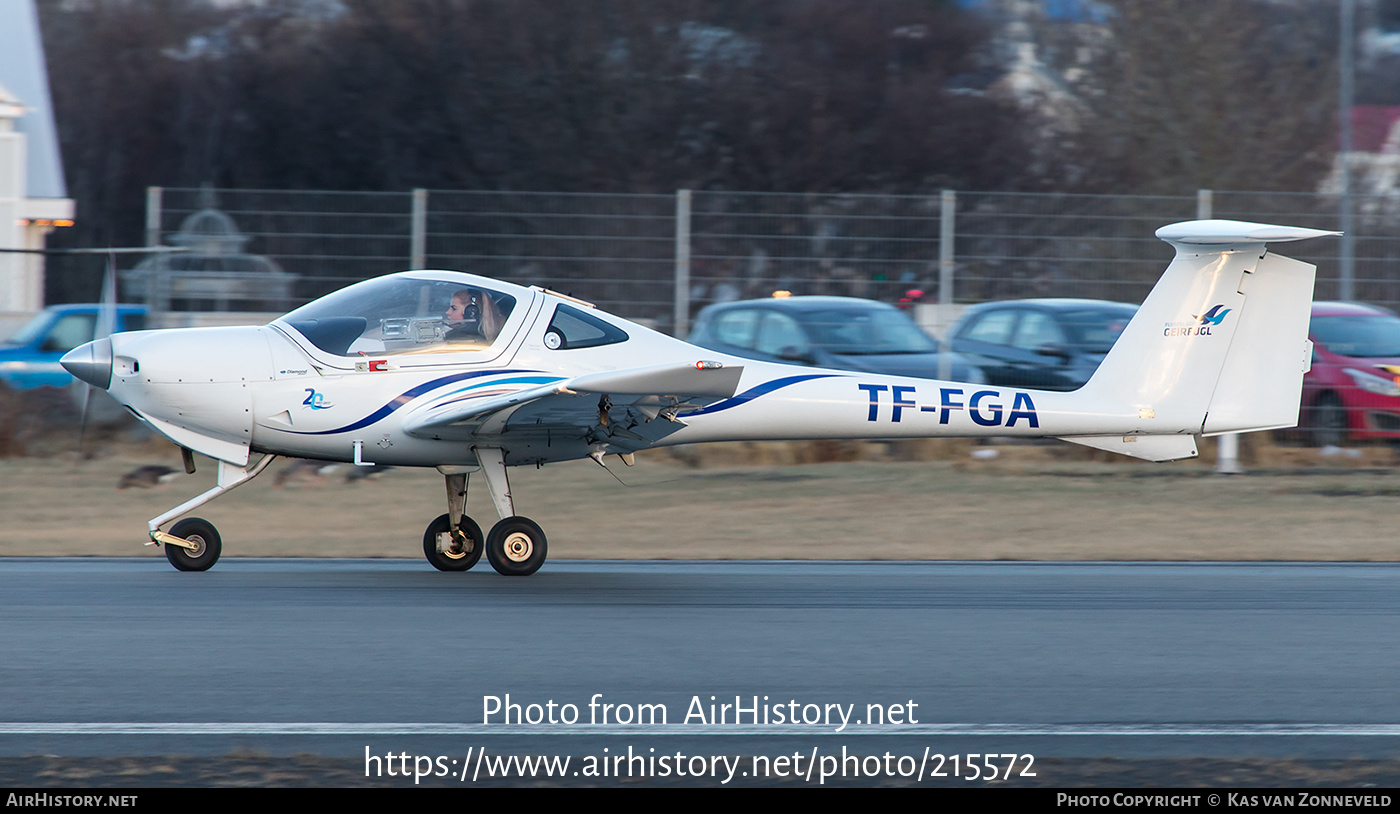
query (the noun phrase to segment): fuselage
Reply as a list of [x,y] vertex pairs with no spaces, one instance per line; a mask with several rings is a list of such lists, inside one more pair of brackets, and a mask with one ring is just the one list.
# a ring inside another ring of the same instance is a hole
[[[512,302],[491,340],[468,344],[401,339],[407,334],[436,331],[434,304],[416,305],[417,317],[380,317],[378,330],[351,306],[329,317],[324,309],[293,313],[266,326],[148,331],[113,335],[109,392],[144,421],[180,445],[232,463],[245,464],[251,451],[329,460],[409,466],[470,465],[480,438],[437,438],[404,432],[404,417],[439,404],[489,398],[566,381],[581,374],[703,360],[744,369],[733,396],[688,402],[673,421],[657,418],[634,398],[617,397],[589,432],[554,409],[522,414],[494,429],[512,464],[543,463],[603,452],[629,452],[651,446],[729,440],[959,436],[1037,436],[1164,431],[1135,413],[1108,414],[1073,393],[1056,393],[757,362],[705,350],[551,293],[450,272],[394,274],[406,284],[498,292]],[[561,340],[549,333],[570,330],[583,337],[601,333],[606,341]],[[575,323],[586,317],[604,328],[560,321],[565,308]],[[359,319],[347,332],[336,320]]]

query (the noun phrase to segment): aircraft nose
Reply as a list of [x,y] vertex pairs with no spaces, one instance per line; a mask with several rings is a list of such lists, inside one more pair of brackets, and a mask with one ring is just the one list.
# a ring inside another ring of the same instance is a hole
[[71,350],[61,358],[60,363],[64,369],[77,378],[87,383],[106,390],[110,386],[113,369],[113,356],[110,338],[103,338],[85,344]]

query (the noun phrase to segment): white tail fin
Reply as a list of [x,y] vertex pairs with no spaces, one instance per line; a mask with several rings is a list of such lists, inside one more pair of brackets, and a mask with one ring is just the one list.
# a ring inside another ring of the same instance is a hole
[[[1267,253],[1265,244],[1339,234],[1320,230],[1208,219],[1174,224],[1158,230],[1156,235],[1176,248],[1175,258],[1081,393],[1112,411],[1138,412],[1149,435],[1190,435],[1291,427],[1297,421],[1301,384],[1308,357],[1307,335],[1315,266]],[[1118,437],[1109,447],[1138,457],[1190,457],[1195,443],[1127,443]],[[1108,437],[1068,439],[1105,449]]]

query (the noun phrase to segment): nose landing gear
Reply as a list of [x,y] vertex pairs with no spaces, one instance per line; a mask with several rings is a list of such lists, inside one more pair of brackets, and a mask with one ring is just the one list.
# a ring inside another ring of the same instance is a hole
[[[246,466],[237,466],[221,460],[218,464],[217,485],[199,496],[149,521],[148,529],[151,540],[148,545],[163,545],[168,561],[177,569],[183,571],[206,571],[217,562],[221,554],[221,539],[214,525],[200,518],[186,518],[174,524],[168,533],[160,530],[160,526],[184,513],[204,504],[246,482],[265,470],[274,459],[273,455],[263,455],[260,459]],[[187,465],[187,471],[192,471],[191,461]]]
[[187,518],[178,522],[171,528],[170,536],[185,540],[191,547],[187,548],[173,542],[167,542],[163,547],[168,560],[176,569],[183,571],[205,571],[212,567],[221,556],[221,539],[214,525],[201,518]]

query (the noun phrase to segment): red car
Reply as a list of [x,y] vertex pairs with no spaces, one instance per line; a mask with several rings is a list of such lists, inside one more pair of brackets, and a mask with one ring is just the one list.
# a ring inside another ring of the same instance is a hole
[[1311,442],[1318,445],[1340,445],[1353,440],[1400,439],[1400,317],[1387,309],[1355,303],[1315,302],[1311,308],[1310,338],[1314,344],[1310,371],[1304,377],[1300,425]]

